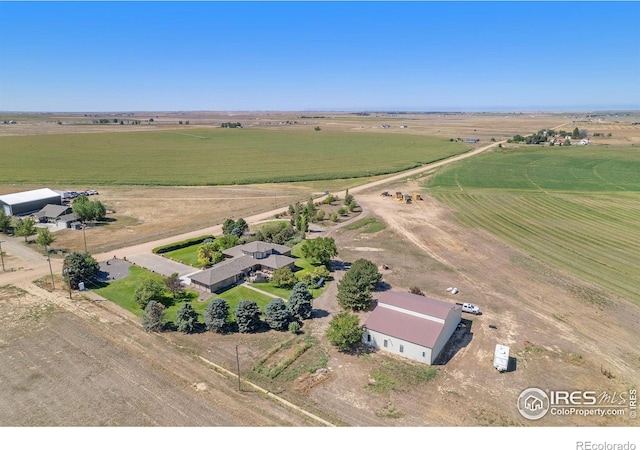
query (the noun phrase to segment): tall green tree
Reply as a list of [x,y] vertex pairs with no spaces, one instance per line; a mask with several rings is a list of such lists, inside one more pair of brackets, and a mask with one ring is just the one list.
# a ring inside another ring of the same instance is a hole
[[347,188],[344,199],[343,201],[344,205],[349,205],[354,199],[353,195],[349,194],[349,192]]
[[282,331],[287,329],[290,321],[291,321],[291,312],[282,298],[275,298],[269,302],[265,308],[265,321],[271,329]]
[[256,302],[251,300],[241,300],[233,311],[238,326],[238,330],[242,333],[251,333],[257,331],[261,322],[260,320],[261,312]]
[[148,303],[152,300],[162,302],[164,295],[165,287],[163,282],[155,278],[145,278],[137,285],[134,291],[134,301],[143,309],[145,309]]
[[327,338],[331,344],[337,347],[342,351],[346,351],[352,348],[361,341],[363,333],[363,327],[360,325],[358,316],[346,311],[342,311],[334,316],[329,323],[326,334]]
[[219,298],[210,301],[204,311],[204,320],[208,330],[217,333],[222,333],[226,331],[228,324],[229,306],[225,299]]
[[84,223],[93,219],[93,209],[88,198],[84,196],[80,196],[73,200],[72,207],[72,212],[74,213],[78,220]]
[[24,219],[16,219],[15,234],[18,236],[24,237],[26,243],[28,238],[28,237],[34,235],[37,231],[34,220],[30,217]]
[[572,138],[577,139],[581,138],[580,137],[580,131],[578,127],[575,127],[572,133]]
[[236,235],[231,234],[229,235],[224,235],[217,238],[216,241],[218,245],[218,249],[221,251],[226,250],[235,246],[238,245],[239,239]]
[[161,332],[164,326],[163,322],[164,318],[164,312],[165,308],[163,304],[154,300],[150,300],[146,306],[142,318],[142,322],[144,330],[150,332]]
[[191,303],[183,302],[176,312],[176,324],[178,331],[185,333],[192,333],[197,328],[198,322],[198,313],[192,307]]
[[174,272],[168,277],[164,279],[165,286],[168,291],[172,293],[175,300],[184,292],[184,287],[181,281],[177,272]]
[[222,231],[224,235],[230,235],[232,232],[235,226],[235,222],[232,218],[228,218],[223,222]]
[[301,247],[301,252],[303,257],[311,259],[313,262],[327,266],[332,258],[338,254],[334,238],[326,237],[324,238],[318,238],[304,241]]
[[312,198],[310,198],[307,202],[304,213],[309,219],[313,218],[315,216],[317,209],[314,203]]
[[38,235],[36,239],[36,243],[43,246],[45,253],[47,252],[47,248],[55,241],[55,236],[50,232],[48,228],[40,228],[38,231]]
[[90,202],[92,213],[92,220],[103,220],[106,216],[106,208],[101,201],[97,200]]
[[11,216],[7,215],[4,210],[4,209],[0,208],[0,230],[4,233],[6,234],[8,230],[11,226],[12,221]]
[[288,300],[288,307],[293,315],[301,319],[307,319],[311,318],[312,312],[312,304],[313,296],[309,291],[306,284],[298,281],[293,288],[293,291]]
[[198,263],[203,266],[210,266],[218,263],[224,260],[224,256],[220,250],[218,242],[217,241],[206,242],[199,246],[198,251]]
[[62,273],[66,283],[69,283],[72,289],[78,289],[80,282],[90,283],[94,283],[100,270],[99,264],[90,254],[86,253],[73,252],[67,255],[64,260],[63,263]]
[[298,281],[296,277],[288,266],[277,269],[275,269],[271,278],[271,282],[277,286],[288,289],[295,285]]
[[243,235],[249,228],[249,227],[246,221],[242,218],[241,218],[236,221],[232,230],[231,234],[235,235],[239,237]]
[[355,311],[369,309],[372,299],[371,291],[375,288],[382,277],[374,263],[364,259],[359,259],[353,263],[338,284],[338,290],[337,299],[339,304],[346,309],[350,309]]
[[362,258],[355,261],[350,267],[348,272],[352,272],[352,276],[356,276],[363,279],[369,286],[371,290],[375,290],[377,283],[381,280],[382,276],[375,264],[368,260]]

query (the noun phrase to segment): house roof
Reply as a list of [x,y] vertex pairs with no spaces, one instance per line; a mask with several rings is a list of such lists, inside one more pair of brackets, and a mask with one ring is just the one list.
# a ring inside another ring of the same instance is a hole
[[46,205],[39,211],[34,215],[39,218],[57,218],[65,214],[71,208],[67,207],[69,206],[48,204]]
[[48,188],[40,189],[15,193],[0,196],[0,202],[9,205],[13,205],[57,197],[60,197],[60,194]]
[[388,291],[378,299],[378,304],[365,323],[365,328],[390,336],[430,348],[434,346],[444,326],[444,323],[451,310],[461,309],[461,306],[409,293]]
[[270,254],[267,258],[259,259],[258,260],[254,259],[253,261],[257,262],[262,265],[274,269],[278,269],[284,267],[293,263],[296,259],[286,256],[282,255],[278,255]]
[[77,216],[73,213],[68,213],[70,214],[65,214],[61,216],[57,217],[58,220],[64,222],[69,222],[77,220]]
[[272,243],[268,243],[263,241],[255,241],[242,245],[236,246],[229,249],[223,251],[223,254],[233,257],[237,257],[247,253],[263,253],[271,251],[281,254],[286,253],[291,251],[291,248],[287,246]]
[[230,278],[259,263],[258,261],[249,256],[239,256],[221,262],[192,276],[191,275],[191,280],[210,286],[227,279]]

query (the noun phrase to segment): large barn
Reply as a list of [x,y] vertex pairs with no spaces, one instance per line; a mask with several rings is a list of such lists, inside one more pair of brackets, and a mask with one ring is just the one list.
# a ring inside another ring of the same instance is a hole
[[364,326],[363,343],[378,349],[390,352],[422,363],[433,364],[456,329],[461,320],[461,306],[405,292],[398,292],[388,291],[381,296],[377,305],[367,320]]
[[48,188],[19,192],[0,196],[0,206],[3,207],[5,214],[10,215],[18,215],[30,213],[40,210],[49,204],[61,205],[62,201],[61,194]]

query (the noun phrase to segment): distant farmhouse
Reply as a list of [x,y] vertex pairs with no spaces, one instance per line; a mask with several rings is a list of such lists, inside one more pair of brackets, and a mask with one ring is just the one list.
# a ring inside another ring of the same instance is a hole
[[290,257],[292,248],[286,246],[260,241],[255,241],[250,243],[233,247],[222,252],[224,255],[230,258],[217,264],[190,277],[191,283],[213,292],[219,291],[240,281],[257,271],[268,272],[285,267],[293,267],[295,259]]
[[72,212],[72,208],[66,205],[62,205],[48,204],[35,214],[34,215],[39,223],[44,223],[55,224],[59,227],[66,228],[72,227],[78,223],[76,215]]
[[379,299],[377,305],[365,323],[363,335],[363,343],[378,349],[396,354],[422,363],[433,364],[460,323],[462,310],[460,305],[441,301],[405,292],[386,291]]
[[5,214],[12,216],[23,215],[41,210],[47,205],[61,205],[62,201],[61,194],[48,188],[19,192],[0,196],[0,205],[4,210]]

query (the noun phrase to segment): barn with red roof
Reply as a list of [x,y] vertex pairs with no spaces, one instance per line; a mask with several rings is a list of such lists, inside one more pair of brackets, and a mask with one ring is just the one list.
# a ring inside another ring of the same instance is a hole
[[396,354],[413,360],[432,365],[456,329],[461,320],[461,306],[459,305],[405,292],[398,292],[388,291],[383,294],[364,325],[363,343],[378,349]]

